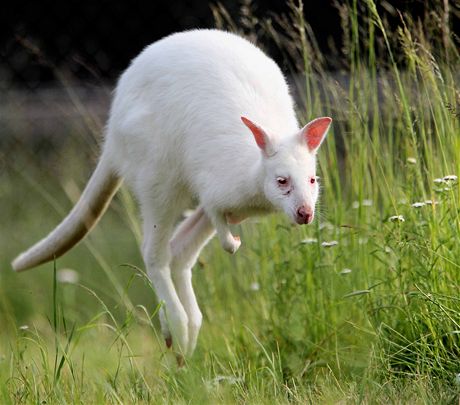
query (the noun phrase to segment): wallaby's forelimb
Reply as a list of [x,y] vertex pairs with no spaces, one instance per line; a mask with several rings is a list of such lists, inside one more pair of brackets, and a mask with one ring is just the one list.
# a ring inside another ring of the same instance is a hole
[[226,251],[233,254],[237,251],[241,244],[240,238],[232,234],[228,225],[227,220],[225,215],[217,212],[212,211],[207,213],[211,221],[215,228],[222,247]]

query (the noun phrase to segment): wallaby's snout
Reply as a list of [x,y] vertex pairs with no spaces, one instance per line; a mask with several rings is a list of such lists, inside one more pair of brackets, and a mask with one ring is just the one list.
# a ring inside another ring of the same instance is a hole
[[303,205],[299,207],[298,208],[296,212],[296,220],[297,224],[303,225],[304,224],[309,224],[313,221],[314,215],[314,210],[307,205]]

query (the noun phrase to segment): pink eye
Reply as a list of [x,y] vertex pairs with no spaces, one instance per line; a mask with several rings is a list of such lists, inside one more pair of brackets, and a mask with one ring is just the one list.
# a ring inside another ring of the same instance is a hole
[[310,183],[312,184],[316,183],[316,179],[317,178],[313,177],[311,178],[310,179]]

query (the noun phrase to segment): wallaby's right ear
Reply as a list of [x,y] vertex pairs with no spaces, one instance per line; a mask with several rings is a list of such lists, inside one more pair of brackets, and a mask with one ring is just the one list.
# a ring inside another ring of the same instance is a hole
[[250,129],[254,137],[257,144],[267,157],[273,155],[274,151],[268,135],[262,128],[254,123],[246,117],[241,117],[242,122]]
[[311,152],[315,152],[319,147],[323,141],[327,133],[332,121],[331,117],[321,117],[315,119],[311,121],[300,130],[302,140],[306,141],[307,145]]

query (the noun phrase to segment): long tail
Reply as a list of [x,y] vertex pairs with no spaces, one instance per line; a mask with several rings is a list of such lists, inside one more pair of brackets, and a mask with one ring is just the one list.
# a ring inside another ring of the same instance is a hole
[[12,266],[15,271],[21,271],[26,270],[52,260],[60,256],[66,252],[79,242],[96,224],[107,208],[114,195],[118,189],[122,181],[112,168],[108,158],[103,153],[99,162],[84,191],[79,200],[65,219],[46,237],[21,254],[12,262]]

